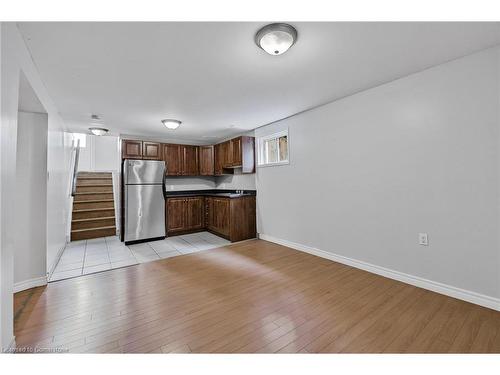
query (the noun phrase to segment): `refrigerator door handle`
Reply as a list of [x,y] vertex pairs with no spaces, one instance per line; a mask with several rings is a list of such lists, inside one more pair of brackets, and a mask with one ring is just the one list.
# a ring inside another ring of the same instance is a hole
[[167,179],[166,173],[165,173],[162,180],[162,189],[164,198],[166,201],[167,196],[166,195],[166,177]]

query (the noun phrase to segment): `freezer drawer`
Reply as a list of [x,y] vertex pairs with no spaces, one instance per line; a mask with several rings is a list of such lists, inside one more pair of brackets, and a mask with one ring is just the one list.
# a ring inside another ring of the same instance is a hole
[[141,240],[152,238],[165,237],[165,206],[162,185],[125,185],[125,234],[124,238],[125,242]]

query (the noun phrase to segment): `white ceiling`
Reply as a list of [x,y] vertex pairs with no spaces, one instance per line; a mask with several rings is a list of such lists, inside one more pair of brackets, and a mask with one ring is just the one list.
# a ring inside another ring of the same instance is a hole
[[[144,136],[157,139],[174,138],[211,143],[215,140],[258,127],[313,107],[500,43],[500,23],[293,23],[299,34],[297,43],[285,54],[278,56],[268,55],[254,44],[254,34],[264,23],[168,23],[20,23],[19,27],[31,52],[44,83],[71,130],[87,130],[91,112],[101,115],[112,133]],[[164,118],[175,118],[184,122],[176,131],[168,131],[159,121]]]

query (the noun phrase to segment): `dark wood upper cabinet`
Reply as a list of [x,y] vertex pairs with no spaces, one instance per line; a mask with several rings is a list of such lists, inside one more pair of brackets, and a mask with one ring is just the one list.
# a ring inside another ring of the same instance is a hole
[[255,173],[255,144],[254,137],[245,136],[241,136],[216,145],[215,146],[215,175],[227,174],[234,173],[234,168],[241,168],[242,173]]
[[166,165],[166,176],[212,176],[229,175],[234,174],[235,168],[241,168],[241,173],[255,173],[255,142],[254,137],[245,136],[241,136],[212,146],[200,146],[173,144],[164,144],[146,141],[128,140],[122,140],[122,158],[128,158],[154,160],[164,160]]
[[203,176],[210,176],[214,175],[214,146],[199,146],[199,174]]
[[141,141],[129,140],[123,140],[122,143],[122,157],[123,159],[128,158],[138,159],[142,159],[143,154],[142,149],[143,151],[143,142]]
[[176,176],[182,174],[181,163],[182,160],[181,155],[181,146],[176,144],[163,144],[163,160],[165,161],[166,173],[167,176]]
[[223,165],[222,167],[223,162],[221,146],[221,144],[216,144],[214,147],[214,175],[218,176],[223,174]]
[[152,160],[162,160],[162,148],[160,143],[150,142],[143,141],[143,147],[142,145],[143,151],[143,159]]
[[227,142],[223,142],[222,146],[223,154],[223,167],[226,168],[231,168],[233,164],[233,157],[232,150],[231,145],[232,147],[231,141],[225,141]]
[[181,145],[182,163],[182,175],[195,176],[199,174],[199,165],[198,146]]
[[234,167],[241,167],[242,165],[242,137],[236,137],[238,138],[231,139],[230,142],[230,149],[232,157],[231,160],[231,166]]

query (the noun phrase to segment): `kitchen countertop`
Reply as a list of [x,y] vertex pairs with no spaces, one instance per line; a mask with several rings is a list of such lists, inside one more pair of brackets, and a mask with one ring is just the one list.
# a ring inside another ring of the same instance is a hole
[[[238,190],[216,189],[209,189],[205,190],[194,190],[172,191],[166,191],[165,194],[166,198],[175,197],[205,196],[212,196],[232,198],[238,198],[248,196],[256,196],[256,190]],[[240,191],[243,193],[236,193]]]

